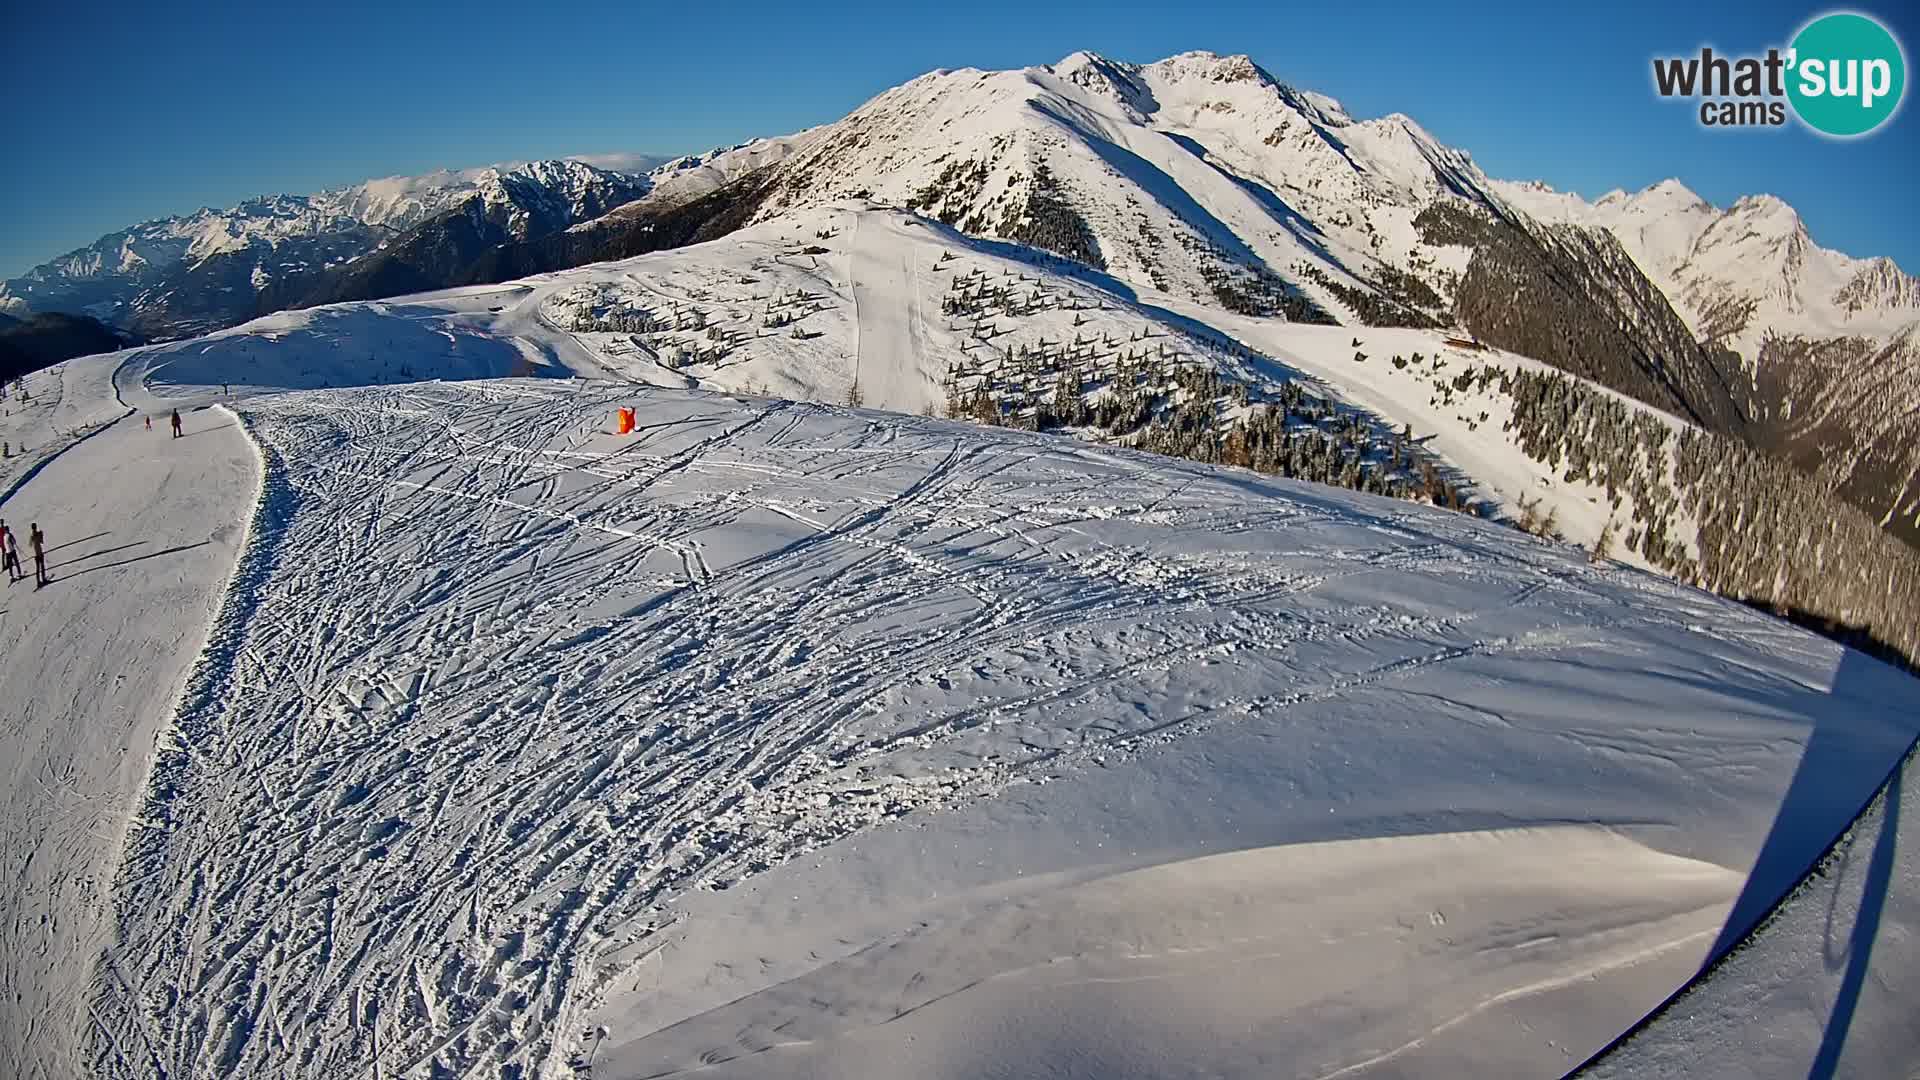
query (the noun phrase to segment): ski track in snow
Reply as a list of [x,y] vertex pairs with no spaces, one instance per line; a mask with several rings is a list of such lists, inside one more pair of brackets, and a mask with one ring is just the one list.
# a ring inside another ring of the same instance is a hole
[[[271,470],[252,561],[214,634],[201,693],[190,695],[119,889],[120,933],[98,980],[91,1068],[101,1076],[347,1076],[379,1064],[382,1076],[562,1075],[586,1014],[685,901],[902,814],[954,806],[1159,747],[1222,724],[1276,724],[1291,707],[1417,688],[1440,669],[1463,666],[1499,683],[1512,660],[1633,651],[1643,633],[1685,638],[1741,680],[1765,654],[1817,671],[1831,648],[1773,620],[1665,582],[1588,567],[1576,555],[1444,513],[1127,454],[1091,454],[1063,440],[806,405],[634,388],[516,381],[367,388],[257,398],[244,412]],[[1794,724],[1702,732],[1696,713],[1685,726],[1558,731],[1575,760],[1702,771],[1708,788],[1742,792],[1791,762]],[[638,403],[636,436],[607,436],[613,406]]]
[[[0,994],[7,1014],[0,1026],[0,1073],[23,1080],[72,1077],[85,1036],[93,959],[110,941],[114,930],[112,886],[133,817],[140,807],[155,746],[186,672],[200,652],[210,612],[226,585],[259,468],[237,423],[225,412],[206,410],[186,414],[187,437],[176,440],[126,419],[79,438],[47,443],[43,466],[0,506],[24,546],[30,522],[46,531],[51,585],[35,591],[31,553],[23,559],[28,576],[0,596],[0,703],[0,767],[6,769],[4,827],[0,827]],[[65,368],[38,382],[61,383]]]

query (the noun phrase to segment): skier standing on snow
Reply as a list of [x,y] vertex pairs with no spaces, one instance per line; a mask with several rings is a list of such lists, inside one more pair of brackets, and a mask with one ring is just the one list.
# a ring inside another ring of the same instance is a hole
[[46,570],[44,542],[44,536],[36,523],[31,523],[30,528],[30,544],[33,549],[36,566],[36,588],[44,587],[50,580],[47,575]]
[[9,584],[16,582],[24,576],[20,566],[17,541],[11,531],[5,524],[4,520],[0,520],[0,569],[4,569],[8,576]]
[[171,419],[172,437],[175,438],[181,437],[182,422],[177,407],[171,411]]

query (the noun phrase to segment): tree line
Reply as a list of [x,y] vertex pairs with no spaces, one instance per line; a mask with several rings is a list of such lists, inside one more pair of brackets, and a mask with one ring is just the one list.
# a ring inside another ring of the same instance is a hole
[[[1911,669],[1920,664],[1920,557],[1857,508],[1793,466],[1728,436],[1688,426],[1676,431],[1655,417],[1557,372],[1510,371],[1489,365],[1480,370],[1514,402],[1509,428],[1528,455],[1561,471],[1563,479],[1601,485],[1616,510],[1630,497],[1633,521],[1625,544],[1681,580],[1793,620]],[[1682,534],[1686,521],[1695,527],[1691,553]]]

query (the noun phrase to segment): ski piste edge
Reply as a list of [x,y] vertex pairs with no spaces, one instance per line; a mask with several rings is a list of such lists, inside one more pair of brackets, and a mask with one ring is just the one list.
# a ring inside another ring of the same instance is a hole
[[1631,1042],[1656,1023],[1674,1006],[1700,986],[1710,981],[1727,961],[1747,948],[1760,938],[1791,901],[1807,889],[1820,870],[1852,836],[1858,823],[1888,791],[1890,787],[1920,753],[1920,735],[1916,735],[1856,810],[1809,864],[1802,876],[1751,922],[1729,945],[1636,1022],[1563,1075],[1562,1080],[1577,1080]]

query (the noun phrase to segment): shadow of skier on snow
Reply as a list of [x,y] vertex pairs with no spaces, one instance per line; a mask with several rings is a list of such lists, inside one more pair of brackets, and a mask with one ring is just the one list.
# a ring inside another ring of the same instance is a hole
[[145,545],[149,542],[143,540],[77,555],[60,563],[49,563],[49,572],[116,552],[128,550]]
[[191,550],[210,545],[212,540],[205,540],[197,543],[181,545],[127,559],[117,562],[86,567],[62,576],[55,580],[68,580],[89,573],[123,567],[148,560]]

